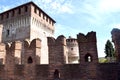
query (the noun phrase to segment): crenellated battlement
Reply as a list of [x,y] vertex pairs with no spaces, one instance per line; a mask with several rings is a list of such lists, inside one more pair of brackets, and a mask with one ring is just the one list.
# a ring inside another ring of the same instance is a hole
[[80,57],[80,62],[83,63],[90,62],[97,63],[98,61],[97,47],[97,45],[96,40],[97,42],[96,37],[96,32],[95,32],[91,31],[93,32],[89,32],[87,33],[89,34],[85,35],[81,33],[78,34],[77,37],[78,42],[79,46],[79,52],[80,54],[79,53]]
[[[0,80],[116,80],[120,79],[119,74],[120,76],[120,64],[116,63],[100,64],[99,65],[98,60],[97,45],[96,32],[91,31],[86,35],[80,33],[77,35],[77,39],[73,38],[69,38],[67,39],[62,35],[58,36],[55,40],[54,36],[53,38],[55,29],[54,27],[55,21],[33,2],[29,2],[27,3],[19,6],[4,12],[0,13],[0,66]],[[120,48],[119,43],[120,45],[120,34],[116,33],[120,30],[113,30],[113,40],[115,44],[116,50],[118,54],[118,58],[120,61],[120,56],[119,52]],[[72,61],[77,61],[77,63],[73,65]]]
[[62,35],[61,35],[56,38],[58,39],[56,39],[52,37],[48,37],[48,45],[56,45],[54,44],[58,45],[57,44],[61,45],[59,44],[64,45],[66,45],[66,38]]
[[77,39],[73,38],[69,38],[65,41],[69,44],[76,45],[78,44]]
[[[81,61],[77,64],[67,64],[68,57],[69,57],[67,52],[68,48],[67,46],[67,42],[66,38],[62,35],[58,36],[56,39],[52,37],[49,37],[47,38],[48,48],[49,64],[44,65],[40,63],[42,57],[41,54],[41,46],[42,48],[41,42],[43,42],[39,39],[34,39],[31,41],[27,39],[22,41],[17,41],[6,43],[0,43],[0,64],[1,62],[0,69],[0,79],[8,80],[10,79],[15,80],[19,80],[23,79],[28,80],[50,80],[57,79],[76,80],[80,79],[84,80],[89,79],[98,80],[99,77],[100,79],[101,80],[105,80],[100,77],[103,76],[102,73],[104,69],[103,68],[110,66],[105,64],[101,65],[98,62],[97,48],[96,39],[96,34],[95,32],[91,32],[86,35],[86,36],[80,33],[77,37],[79,52],[79,61]],[[113,73],[114,72],[117,70],[111,69]],[[71,47],[75,47],[77,46],[73,45],[69,48],[71,49]],[[115,64],[114,68],[118,67],[117,66],[117,64]],[[86,40],[86,41],[83,40],[87,39]],[[77,56],[75,55],[74,55],[75,57]]]
[[[38,62],[35,64],[40,64],[41,50],[40,52],[41,48],[41,40],[39,39],[35,39],[31,41],[27,40],[21,41],[17,41],[6,43],[7,44],[1,43],[1,45],[0,46],[2,50],[0,50],[0,53],[4,53],[3,54],[1,58],[3,62],[0,63],[5,63],[5,58],[6,60],[5,55],[6,55],[10,53],[11,54],[13,54],[13,56],[15,59],[15,64],[23,64],[27,63],[27,58],[31,57],[32,59],[32,56],[36,57],[37,55],[37,60],[34,61]],[[66,38],[62,35],[60,36],[58,36],[57,39],[56,39],[52,37],[48,37],[48,46],[49,58],[50,58],[50,55],[53,54],[55,54],[52,56],[58,56],[58,58],[55,58],[63,61],[60,62],[64,63],[63,62],[65,63],[68,62],[68,56],[67,58],[68,54],[66,53],[67,51],[67,46],[66,42],[67,42]],[[90,49],[87,49],[88,44],[87,46],[86,44],[86,49],[88,50],[93,50],[97,51],[95,49],[96,42],[94,45],[92,42],[92,45],[90,41],[92,41],[90,38],[92,35],[92,38],[95,37],[96,33],[95,35],[95,32],[90,32],[92,33],[88,33],[88,35],[79,34],[78,39],[76,39],[78,42],[80,50],[79,51],[81,51],[83,49],[85,49],[85,43],[84,44],[85,40],[83,39],[88,39],[87,42],[89,39],[89,44],[92,48],[93,45],[94,48],[92,49],[88,48]],[[70,54],[73,55],[76,57],[78,55],[74,54]],[[53,60],[51,59],[49,59],[49,61]],[[60,54],[59,55],[59,50],[60,52]],[[61,54],[61,57],[60,59],[60,55]],[[97,40],[94,38],[96,40],[93,40],[93,41]],[[52,62],[56,61],[55,59],[54,61]],[[80,47],[83,46],[84,46],[84,47]],[[81,55],[80,53],[79,55]],[[29,54],[26,54],[27,53]]]
[[90,31],[92,32],[88,32],[87,35],[84,35],[83,33],[79,33],[78,36],[77,34],[79,42],[96,42],[96,32]]
[[[22,62],[22,57],[20,57],[24,55],[24,59],[26,54],[25,53],[25,52],[29,51],[28,52],[32,51],[32,54],[31,55],[30,53],[31,57],[33,53],[34,54],[37,55],[38,55],[36,52],[36,49],[41,49],[41,41],[38,39],[34,39],[34,40],[30,42],[30,44],[26,41],[16,41],[8,43],[0,43],[0,50],[1,48],[0,53],[1,53],[0,56],[1,54],[0,59],[3,61],[1,62],[0,63],[4,64],[2,63],[6,63],[7,59],[6,61],[7,57],[6,59],[7,55],[12,55],[13,56],[15,61],[14,64],[22,64],[23,60]],[[39,53],[39,57],[40,55],[40,51]],[[24,52],[22,55],[23,50]],[[24,50],[23,48],[24,46]],[[27,54],[28,56],[29,54]],[[9,60],[8,61],[9,63]],[[40,63],[40,60],[39,61]]]

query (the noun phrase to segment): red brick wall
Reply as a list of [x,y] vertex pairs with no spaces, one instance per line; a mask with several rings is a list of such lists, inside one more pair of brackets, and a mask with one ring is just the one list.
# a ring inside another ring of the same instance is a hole
[[[9,79],[16,80],[52,80],[55,78],[54,76],[56,68],[58,70],[60,79],[65,80],[89,80],[87,79],[94,80],[118,80],[120,73],[119,74],[120,68],[119,70],[120,65],[117,63],[99,64],[98,61],[97,51],[96,42],[96,36],[95,32],[90,32],[92,33],[88,33],[88,35],[79,34],[78,37],[79,48],[80,54],[80,63],[78,64],[66,64],[65,57],[66,59],[65,53],[66,55],[66,39],[64,36],[60,36],[56,39],[50,37],[48,38],[49,56],[49,64],[44,65],[38,64],[40,60],[38,59],[41,57],[37,58],[36,53],[41,50],[37,50],[37,49],[41,49],[41,41],[38,39],[36,39],[29,43],[25,41],[23,42],[22,43],[23,44],[22,47],[24,47],[24,60],[23,58],[24,64],[16,64],[14,54],[16,54],[15,50],[18,49],[20,49],[21,51],[21,43],[14,42],[10,45],[7,44],[6,47],[6,56],[5,65],[1,64],[0,67],[0,79],[3,80],[11,80]],[[92,61],[91,62],[87,62],[85,61],[85,57],[88,52],[92,57]],[[29,57],[31,57],[31,58],[29,62]]]
[[65,60],[66,55],[65,57],[66,51],[66,40],[64,36],[59,36],[56,40],[53,38],[49,37],[48,40],[48,45],[49,49],[48,47],[49,57],[49,77],[48,75],[49,80],[53,80],[54,78],[54,74],[55,70],[58,70],[59,72],[60,78],[63,79],[64,75],[63,76],[63,71],[64,67],[63,66],[65,63],[66,58]]
[[91,56],[92,61],[90,62],[94,63],[98,63],[98,59],[97,46],[96,41],[97,43],[96,38],[96,33],[95,32],[91,32],[89,33],[86,35],[85,35],[81,33],[80,33],[77,35],[79,47],[80,63],[83,64],[81,63],[85,64],[86,63],[85,58],[87,54]]
[[118,73],[120,70],[119,68],[120,66],[118,63],[102,63],[104,64],[99,64],[97,69],[98,73],[97,76],[98,74],[98,79],[96,80],[119,80],[118,77],[119,75],[120,77],[120,73],[118,76]]

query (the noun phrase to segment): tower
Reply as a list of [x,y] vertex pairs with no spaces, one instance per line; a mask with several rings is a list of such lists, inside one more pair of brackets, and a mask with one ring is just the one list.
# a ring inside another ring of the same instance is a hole
[[24,4],[9,10],[4,12],[0,13],[0,24],[3,25],[2,34],[2,39],[1,41],[6,43],[7,42],[12,42],[18,40],[22,41],[26,39],[31,42],[34,39],[38,38],[40,39],[42,43],[41,42],[42,47],[41,50],[41,55],[38,56],[42,56],[41,61],[41,63],[48,63],[48,52],[47,41],[47,37],[53,37],[54,35],[54,27],[55,21],[41,9],[35,4],[33,2],[29,2],[25,4]]
[[114,43],[115,47],[115,51],[117,62],[120,62],[120,29],[116,29],[116,28],[111,31],[112,36],[112,40]]
[[[80,61],[79,59],[81,68],[83,71],[81,73],[83,77],[81,78],[84,80],[90,80],[88,79],[92,80],[96,80],[97,78],[97,69],[98,59],[97,50],[97,46],[96,41],[97,43],[96,36],[96,32],[92,32],[94,31],[90,32],[86,35],[85,35],[81,33],[80,32],[77,36],[79,48]],[[85,75],[87,76],[84,76]]]
[[66,62],[66,38],[62,35],[60,36],[56,39],[52,38],[53,37],[48,37],[48,44],[49,50],[48,48],[49,52],[49,77],[48,75],[49,80],[61,80],[63,78],[64,80],[64,74],[65,76],[63,69],[64,71],[64,66]]
[[78,63],[79,58],[79,54],[78,45],[77,39],[70,37],[69,37],[66,41],[68,52],[67,51],[68,57],[68,63]]
[[85,35],[81,33],[80,32],[77,36],[79,47],[80,63],[91,62],[98,63],[98,59],[97,50],[97,46],[96,41],[97,43],[96,37],[96,33],[94,32],[90,32],[86,35]]

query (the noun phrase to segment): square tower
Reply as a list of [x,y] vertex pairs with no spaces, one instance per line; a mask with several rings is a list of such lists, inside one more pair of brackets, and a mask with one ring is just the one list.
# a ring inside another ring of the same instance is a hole
[[1,42],[5,42],[4,43],[8,42],[12,42],[18,40],[22,41],[26,39],[30,41],[32,41],[34,39],[38,38],[42,41],[41,46],[42,44],[41,51],[41,55],[39,56],[43,56],[41,62],[42,63],[48,63],[48,60],[45,59],[48,59],[47,41],[47,37],[53,37],[54,35],[54,27],[55,21],[40,8],[34,3],[33,2],[29,2],[27,3],[14,8],[1,13],[0,14],[0,23],[3,27],[2,31],[2,35],[1,35],[2,37]]

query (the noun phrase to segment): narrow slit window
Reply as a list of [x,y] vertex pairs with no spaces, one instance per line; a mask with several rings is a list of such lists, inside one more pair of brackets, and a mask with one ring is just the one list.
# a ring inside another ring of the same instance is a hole
[[48,22],[48,17],[46,17],[46,21]]
[[51,24],[51,20],[49,20],[50,25]]
[[1,20],[3,20],[3,16],[5,15],[1,15]]
[[8,28],[7,31],[6,36],[9,36],[10,34],[10,30]]
[[37,9],[38,8],[34,7],[34,12],[37,13]]
[[18,9],[18,14],[21,14],[21,8]]
[[43,13],[43,19],[45,19],[45,15]]
[[7,13],[6,17],[9,18],[9,13]]
[[28,7],[26,5],[25,7],[25,12],[27,12],[28,11]]
[[73,51],[73,48],[70,49]]
[[41,18],[41,11],[39,11],[39,15]]
[[12,18],[14,16],[15,12],[13,9],[12,14]]

